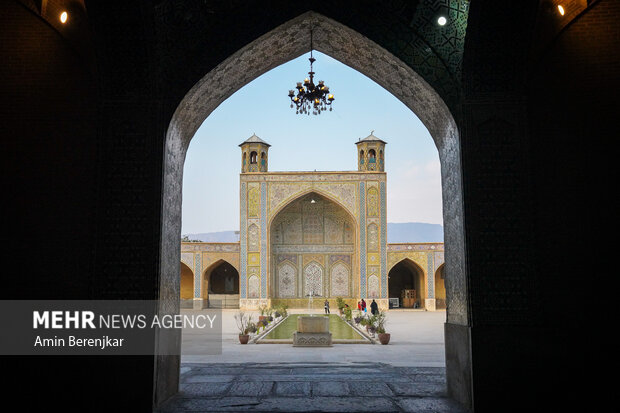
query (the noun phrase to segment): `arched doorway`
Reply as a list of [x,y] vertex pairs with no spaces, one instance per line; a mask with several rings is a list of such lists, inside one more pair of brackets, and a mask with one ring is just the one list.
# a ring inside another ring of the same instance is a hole
[[392,267],[388,274],[389,298],[397,298],[399,303],[399,308],[424,308],[424,303],[425,292],[424,283],[424,274],[420,267],[412,261],[408,259],[403,259]]
[[194,288],[194,276],[193,272],[185,263],[181,262],[180,265],[180,292],[181,308],[193,308]]
[[443,264],[436,270],[434,278],[435,284],[435,289],[436,309],[446,309],[446,298],[445,277],[444,266]]
[[[271,69],[309,51],[311,26],[314,34],[314,48],[338,60],[372,79],[391,93],[416,114],[427,128],[437,147],[441,164],[443,203],[446,272],[449,276],[446,299],[449,303],[446,318],[446,335],[454,335],[459,341],[455,348],[467,358],[469,350],[467,342],[460,340],[459,331],[468,321],[467,284],[465,269],[465,242],[463,220],[463,195],[460,136],[454,117],[440,95],[417,73],[407,64],[387,50],[363,35],[333,20],[314,12],[308,12],[283,24],[243,47],[212,69],[190,89],[177,107],[168,128],[165,145],[163,186],[160,282],[160,312],[165,315],[178,306],[165,300],[177,298],[176,267],[179,257],[179,235],[181,231],[181,211],[183,164],[190,141],[201,124],[224,100],[247,83]],[[158,358],[155,373],[158,392],[156,401],[176,392],[179,375],[168,376],[172,365],[178,365],[179,359],[172,356]],[[448,383],[470,382],[467,370],[448,367]],[[178,342],[173,333],[163,332],[158,337],[158,343]],[[451,358],[457,364],[461,361]]]
[[351,298],[356,296],[359,287],[352,276],[357,261],[355,220],[346,209],[326,196],[314,191],[299,196],[287,204],[273,217],[270,227],[271,281],[271,297],[293,304],[299,299],[305,299],[309,295],[320,297],[334,297]]
[[205,271],[203,289],[208,308],[239,308],[239,274],[236,268],[226,261],[220,260],[212,265]]

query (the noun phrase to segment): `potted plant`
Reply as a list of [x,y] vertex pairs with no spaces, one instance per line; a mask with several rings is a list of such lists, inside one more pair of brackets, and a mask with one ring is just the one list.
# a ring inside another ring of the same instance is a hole
[[350,322],[352,317],[352,311],[349,307],[345,307],[344,310],[344,315],[346,320]]
[[240,310],[234,317],[236,321],[237,325],[239,329],[239,338],[240,344],[247,344],[249,339],[249,332],[248,328],[251,321],[251,315],[247,314]]
[[288,306],[282,302],[275,307],[276,310],[274,314],[275,317],[286,317],[287,315],[287,310]]
[[356,324],[360,324],[363,318],[362,312],[359,310],[358,309],[356,315],[353,320]]
[[267,308],[266,310],[266,314],[268,322],[272,322],[274,319],[273,315],[272,315],[274,311],[273,308]]
[[368,332],[372,335],[374,335],[376,330],[376,317],[377,316],[373,315],[367,318],[366,328]]
[[267,307],[263,305],[264,306],[259,306],[258,310],[259,310],[260,315],[259,316],[259,321],[265,320],[266,318]]
[[340,315],[343,315],[345,306],[345,302],[342,297],[337,297],[336,299],[336,303],[339,310]]
[[252,322],[251,321],[248,325],[247,330],[250,333],[255,334],[258,330],[256,323]]
[[376,325],[377,325],[376,329],[378,336],[379,340],[383,346],[389,343],[391,334],[385,332],[385,328],[387,321],[385,312],[379,312],[376,317]]

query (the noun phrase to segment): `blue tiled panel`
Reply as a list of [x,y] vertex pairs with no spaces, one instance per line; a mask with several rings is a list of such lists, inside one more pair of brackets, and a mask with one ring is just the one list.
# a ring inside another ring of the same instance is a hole
[[246,233],[247,221],[246,183],[242,182],[241,184],[240,213],[241,217],[240,228],[240,271],[241,269],[240,278],[240,298],[244,299],[247,298],[247,293],[246,289],[247,285],[247,240]]
[[381,221],[381,249],[380,247],[381,255],[380,259],[381,261],[381,298],[388,298],[387,277],[387,264],[386,260],[387,254],[386,247],[387,249],[387,228],[386,205],[386,182],[380,182],[380,189]]
[[201,259],[201,253],[196,253],[198,254],[194,254],[194,274],[200,275],[194,278],[194,298],[201,298],[201,280],[202,276]]
[[267,239],[267,184],[264,182],[261,183],[261,207],[260,223],[261,231],[261,250],[260,254],[261,276],[261,297],[266,300],[267,296],[267,272],[266,267],[267,259],[266,261]]
[[365,182],[360,182],[359,187],[360,209],[360,292],[361,298],[366,298],[366,223],[365,186]]
[[428,293],[427,294],[428,298],[434,298],[434,270],[433,272],[434,264],[434,252],[427,252],[427,275],[428,273],[427,282],[427,289]]

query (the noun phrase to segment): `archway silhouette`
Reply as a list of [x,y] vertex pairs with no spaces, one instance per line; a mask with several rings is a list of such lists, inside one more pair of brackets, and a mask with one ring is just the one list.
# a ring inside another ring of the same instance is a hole
[[[166,138],[164,166],[160,276],[160,313],[165,314],[178,311],[179,282],[176,273],[180,255],[182,184],[183,164],[190,141],[201,124],[218,105],[250,81],[273,68],[309,51],[311,25],[313,29],[313,43],[315,49],[330,56],[365,75],[386,89],[416,114],[428,130],[438,149],[441,166],[446,270],[448,277],[446,284],[448,309],[446,322],[458,325],[466,325],[468,320],[464,245],[462,175],[459,135],[455,120],[443,100],[425,80],[397,57],[359,33],[329,18],[313,12],[307,12],[267,33],[239,50],[208,73],[192,87],[177,107],[169,126]],[[160,356],[156,360],[155,386],[158,400],[164,399],[175,392],[179,377],[180,356]],[[181,345],[179,338],[175,332],[159,332],[156,345],[169,348]],[[248,61],[252,62],[251,70],[240,70]]]
[[182,307],[188,308],[192,308],[194,295],[194,274],[190,267],[189,267],[184,263],[180,261],[180,270],[179,274],[180,280],[180,298]]
[[[413,261],[408,258],[404,258],[393,266],[389,271],[388,276],[389,298],[399,298],[399,306],[403,308],[423,308],[426,295],[426,291],[424,279],[424,271]],[[407,297],[402,295],[407,290]],[[416,292],[410,296],[412,290]]]
[[436,309],[446,309],[446,296],[445,279],[444,264],[440,265],[434,273],[435,293],[436,305]]
[[202,283],[203,299],[206,299],[208,307],[213,308],[239,308],[239,274],[236,268],[226,260],[220,259],[212,264],[203,272]]

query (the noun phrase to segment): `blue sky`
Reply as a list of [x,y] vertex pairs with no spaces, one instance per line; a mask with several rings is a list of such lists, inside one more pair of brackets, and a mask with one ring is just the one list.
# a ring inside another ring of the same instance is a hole
[[271,145],[269,152],[269,171],[324,171],[357,170],[356,141],[369,135],[373,129],[376,136],[387,142],[385,153],[387,180],[387,222],[420,222],[442,224],[440,165],[437,150],[429,133],[414,113],[383,88],[362,74],[330,57],[315,51],[315,81],[323,79],[335,97],[332,109],[317,116],[297,115],[291,107],[287,92],[305,78],[309,70],[308,53],[273,69],[246,85],[221,104],[203,123],[190,143],[184,167],[183,189],[182,234],[235,230],[239,230],[239,180],[241,153],[238,145],[254,133]]

